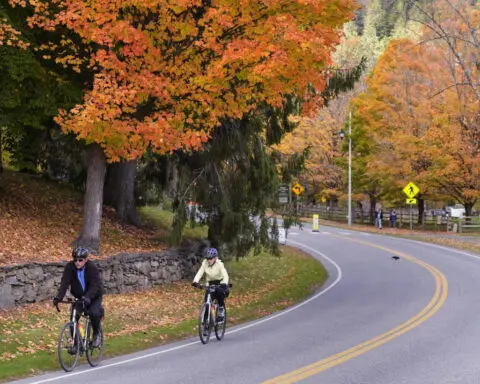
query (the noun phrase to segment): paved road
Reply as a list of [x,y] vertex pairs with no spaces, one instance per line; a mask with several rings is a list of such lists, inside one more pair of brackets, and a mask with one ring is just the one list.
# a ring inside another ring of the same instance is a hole
[[229,329],[221,343],[214,340],[205,346],[193,339],[106,361],[98,368],[79,367],[72,374],[56,373],[21,381],[17,383],[143,383],[295,383],[361,384],[407,384],[480,383],[480,256],[424,243],[332,228],[314,234],[307,225],[304,230],[291,229],[287,243],[303,249],[322,261],[330,273],[330,278],[321,290],[304,303],[262,320]]

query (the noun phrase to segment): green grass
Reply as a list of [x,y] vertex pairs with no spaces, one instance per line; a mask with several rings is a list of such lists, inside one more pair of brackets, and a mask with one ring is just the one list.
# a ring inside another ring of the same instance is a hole
[[[139,212],[143,220],[149,223],[155,227],[158,233],[155,237],[155,240],[161,242],[169,242],[173,218],[173,213],[154,206],[147,206],[140,208]],[[187,224],[183,232],[183,238],[188,239],[199,239],[206,238],[207,236],[208,227],[201,225],[197,225],[193,227]]]
[[[203,292],[191,289],[189,280],[178,283],[156,287],[148,291],[122,295],[109,295],[105,297],[106,316],[104,328],[107,335],[105,352],[106,356],[120,355],[196,335],[198,309],[203,299]],[[302,252],[288,247],[282,247],[282,255],[278,257],[267,254],[262,254],[228,262],[227,266],[233,285],[230,296],[227,300],[228,320],[231,325],[258,318],[285,308],[309,296],[324,283],[328,276],[322,265]],[[60,314],[54,311],[49,303],[41,303],[14,309],[10,312],[0,311],[0,381],[59,369],[56,351],[58,333],[68,314],[66,306]],[[78,364],[84,364],[86,360],[82,357]],[[28,350],[19,351],[19,345]],[[140,324],[144,329],[137,329]]]

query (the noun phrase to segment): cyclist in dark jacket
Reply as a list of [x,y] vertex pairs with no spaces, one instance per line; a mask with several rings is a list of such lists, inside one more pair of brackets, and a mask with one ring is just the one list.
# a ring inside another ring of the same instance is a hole
[[67,263],[65,267],[58,292],[53,301],[54,305],[61,301],[65,295],[68,288],[70,287],[70,291],[73,296],[78,299],[83,299],[83,303],[77,303],[77,312],[79,317],[83,310],[83,304],[88,311],[92,325],[94,335],[92,345],[97,348],[101,342],[101,338],[99,334],[100,324],[101,318],[103,314],[102,300],[103,296],[103,285],[98,268],[93,262],[88,259],[89,253],[88,249],[83,247],[75,247],[72,252],[72,256],[73,260]]

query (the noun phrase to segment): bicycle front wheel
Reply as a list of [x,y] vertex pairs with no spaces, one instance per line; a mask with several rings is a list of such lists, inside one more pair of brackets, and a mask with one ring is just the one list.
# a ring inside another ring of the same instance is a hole
[[210,308],[209,304],[205,303],[204,303],[201,308],[199,316],[198,330],[200,339],[203,344],[207,344],[210,338],[211,329],[210,324]]
[[227,319],[227,311],[225,306],[224,308],[224,314],[223,321],[219,322],[218,323],[218,319],[215,323],[215,333],[217,340],[222,340],[222,339],[224,336],[226,327]]
[[104,336],[103,331],[101,325],[99,330],[100,340],[100,345],[95,347],[93,345],[94,336],[93,335],[93,327],[90,321],[89,324],[86,337],[87,337],[87,344],[86,355],[88,363],[93,367],[97,366],[101,361],[103,353],[104,347]]
[[58,346],[58,356],[61,367],[67,372],[72,371],[75,367],[78,361],[80,350],[80,345],[81,341],[78,332],[78,327],[75,333],[75,341],[73,337],[74,323],[72,322],[67,322],[63,327],[59,335]]

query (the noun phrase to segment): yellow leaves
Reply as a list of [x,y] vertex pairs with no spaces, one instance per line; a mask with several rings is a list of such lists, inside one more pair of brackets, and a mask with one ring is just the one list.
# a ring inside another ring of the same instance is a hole
[[0,46],[5,45],[9,47],[17,47],[23,49],[27,49],[30,43],[25,42],[20,38],[21,34],[20,32],[16,30],[10,25],[8,23],[6,19],[0,19]]

